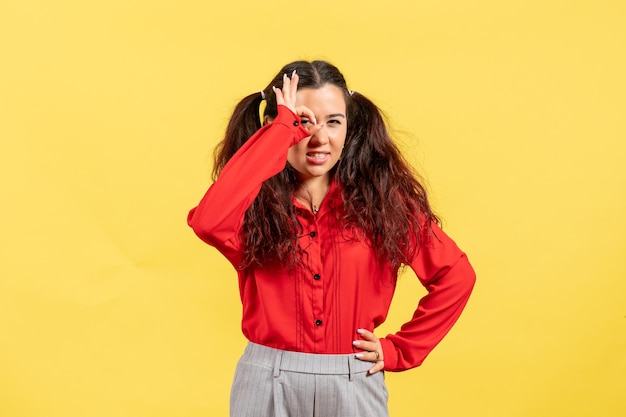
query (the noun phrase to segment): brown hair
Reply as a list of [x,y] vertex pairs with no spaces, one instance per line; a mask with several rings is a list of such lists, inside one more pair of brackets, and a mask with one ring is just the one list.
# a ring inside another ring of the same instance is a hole
[[[369,239],[380,257],[396,268],[410,260],[424,243],[432,221],[440,222],[429,206],[425,189],[390,137],[380,109],[362,94],[348,91],[343,74],[334,66],[324,61],[297,61],[284,66],[263,91],[246,96],[236,106],[227,128],[225,137],[215,150],[214,181],[230,158],[261,126],[259,110],[264,95],[268,101],[263,115],[273,119],[277,114],[276,97],[271,87],[282,88],[282,76],[296,70],[299,77],[298,88],[319,88],[327,84],[334,85],[343,91],[346,102],[348,123],[346,140],[341,160],[331,171],[331,175],[340,185],[343,208],[342,218],[337,220],[346,227],[355,228]],[[243,268],[274,262],[290,267],[297,263],[298,256],[297,234],[301,232],[292,203],[292,197],[298,185],[294,169],[288,164],[282,172],[264,182],[258,195],[246,213],[242,230],[244,246]]]

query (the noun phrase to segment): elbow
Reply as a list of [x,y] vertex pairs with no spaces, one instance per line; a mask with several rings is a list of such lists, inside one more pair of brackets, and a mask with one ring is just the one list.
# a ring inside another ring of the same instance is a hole
[[471,294],[476,282],[476,275],[475,271],[466,256],[464,254],[463,261],[463,269],[461,275],[462,279],[460,280],[460,284],[467,295]]
[[189,211],[187,218],[187,222],[188,226],[190,226],[197,235],[202,229],[202,223],[197,220],[201,216],[196,216],[196,214],[198,207],[195,207]]
[[442,269],[435,275],[435,279],[426,286],[430,290],[437,288],[446,288],[453,292],[460,299],[468,299],[472,291],[476,281],[476,274],[466,255],[462,254],[453,265]]
[[217,225],[209,221],[203,216],[199,215],[198,211],[198,207],[194,207],[196,208],[191,209],[187,217],[187,224],[191,227],[194,232],[200,239],[209,244],[214,241],[215,230]]

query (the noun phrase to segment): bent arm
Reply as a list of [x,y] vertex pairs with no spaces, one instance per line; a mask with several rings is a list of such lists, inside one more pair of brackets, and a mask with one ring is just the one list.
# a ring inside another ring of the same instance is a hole
[[471,294],[475,281],[475,273],[466,256],[448,236],[437,226],[433,223],[433,235],[430,240],[419,252],[410,265],[428,292],[420,301],[412,319],[403,325],[400,331],[381,339],[385,361],[385,370],[394,371],[403,371],[420,365],[428,355],[450,330],[461,314]]
[[300,124],[299,117],[286,107],[279,104],[278,114],[272,123],[265,126],[255,133],[234,155],[225,166],[216,182],[210,187],[198,205],[188,213],[187,223],[202,240],[220,250],[235,267],[239,264],[240,248],[239,232],[244,220],[245,213],[259,193],[262,183],[284,169],[289,147],[310,135]]

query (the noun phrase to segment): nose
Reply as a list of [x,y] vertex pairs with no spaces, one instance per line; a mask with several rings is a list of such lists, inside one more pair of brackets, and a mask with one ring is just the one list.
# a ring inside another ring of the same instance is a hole
[[323,145],[329,142],[328,134],[325,128],[326,124],[322,124],[318,125],[314,125],[308,130],[311,134],[311,138],[309,142],[310,143]]

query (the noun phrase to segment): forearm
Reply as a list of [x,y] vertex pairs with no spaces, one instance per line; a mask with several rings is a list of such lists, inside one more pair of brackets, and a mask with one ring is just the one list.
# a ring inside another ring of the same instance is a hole
[[411,320],[404,324],[399,332],[389,335],[381,340],[385,357],[385,369],[392,371],[400,371],[419,366],[427,356],[451,329],[461,314],[471,294],[476,278],[475,273],[467,257],[445,233],[435,225],[432,240],[419,251],[411,266],[428,292],[419,302]]
[[430,353],[451,329],[461,314],[470,296],[475,280],[475,273],[464,256],[446,275],[430,286],[428,294],[420,300],[418,307],[410,321],[404,324],[399,332],[381,339],[385,360],[385,369],[391,371],[401,371],[419,366]]
[[265,126],[252,136],[235,154],[225,166],[216,182],[210,187],[198,205],[188,214],[188,224],[203,241],[218,247],[225,244],[236,246],[237,235],[243,221],[245,212],[257,196],[263,182],[283,170],[285,166],[289,147],[308,135],[307,131],[300,126],[298,117],[283,106],[279,106],[279,113],[273,123]]

